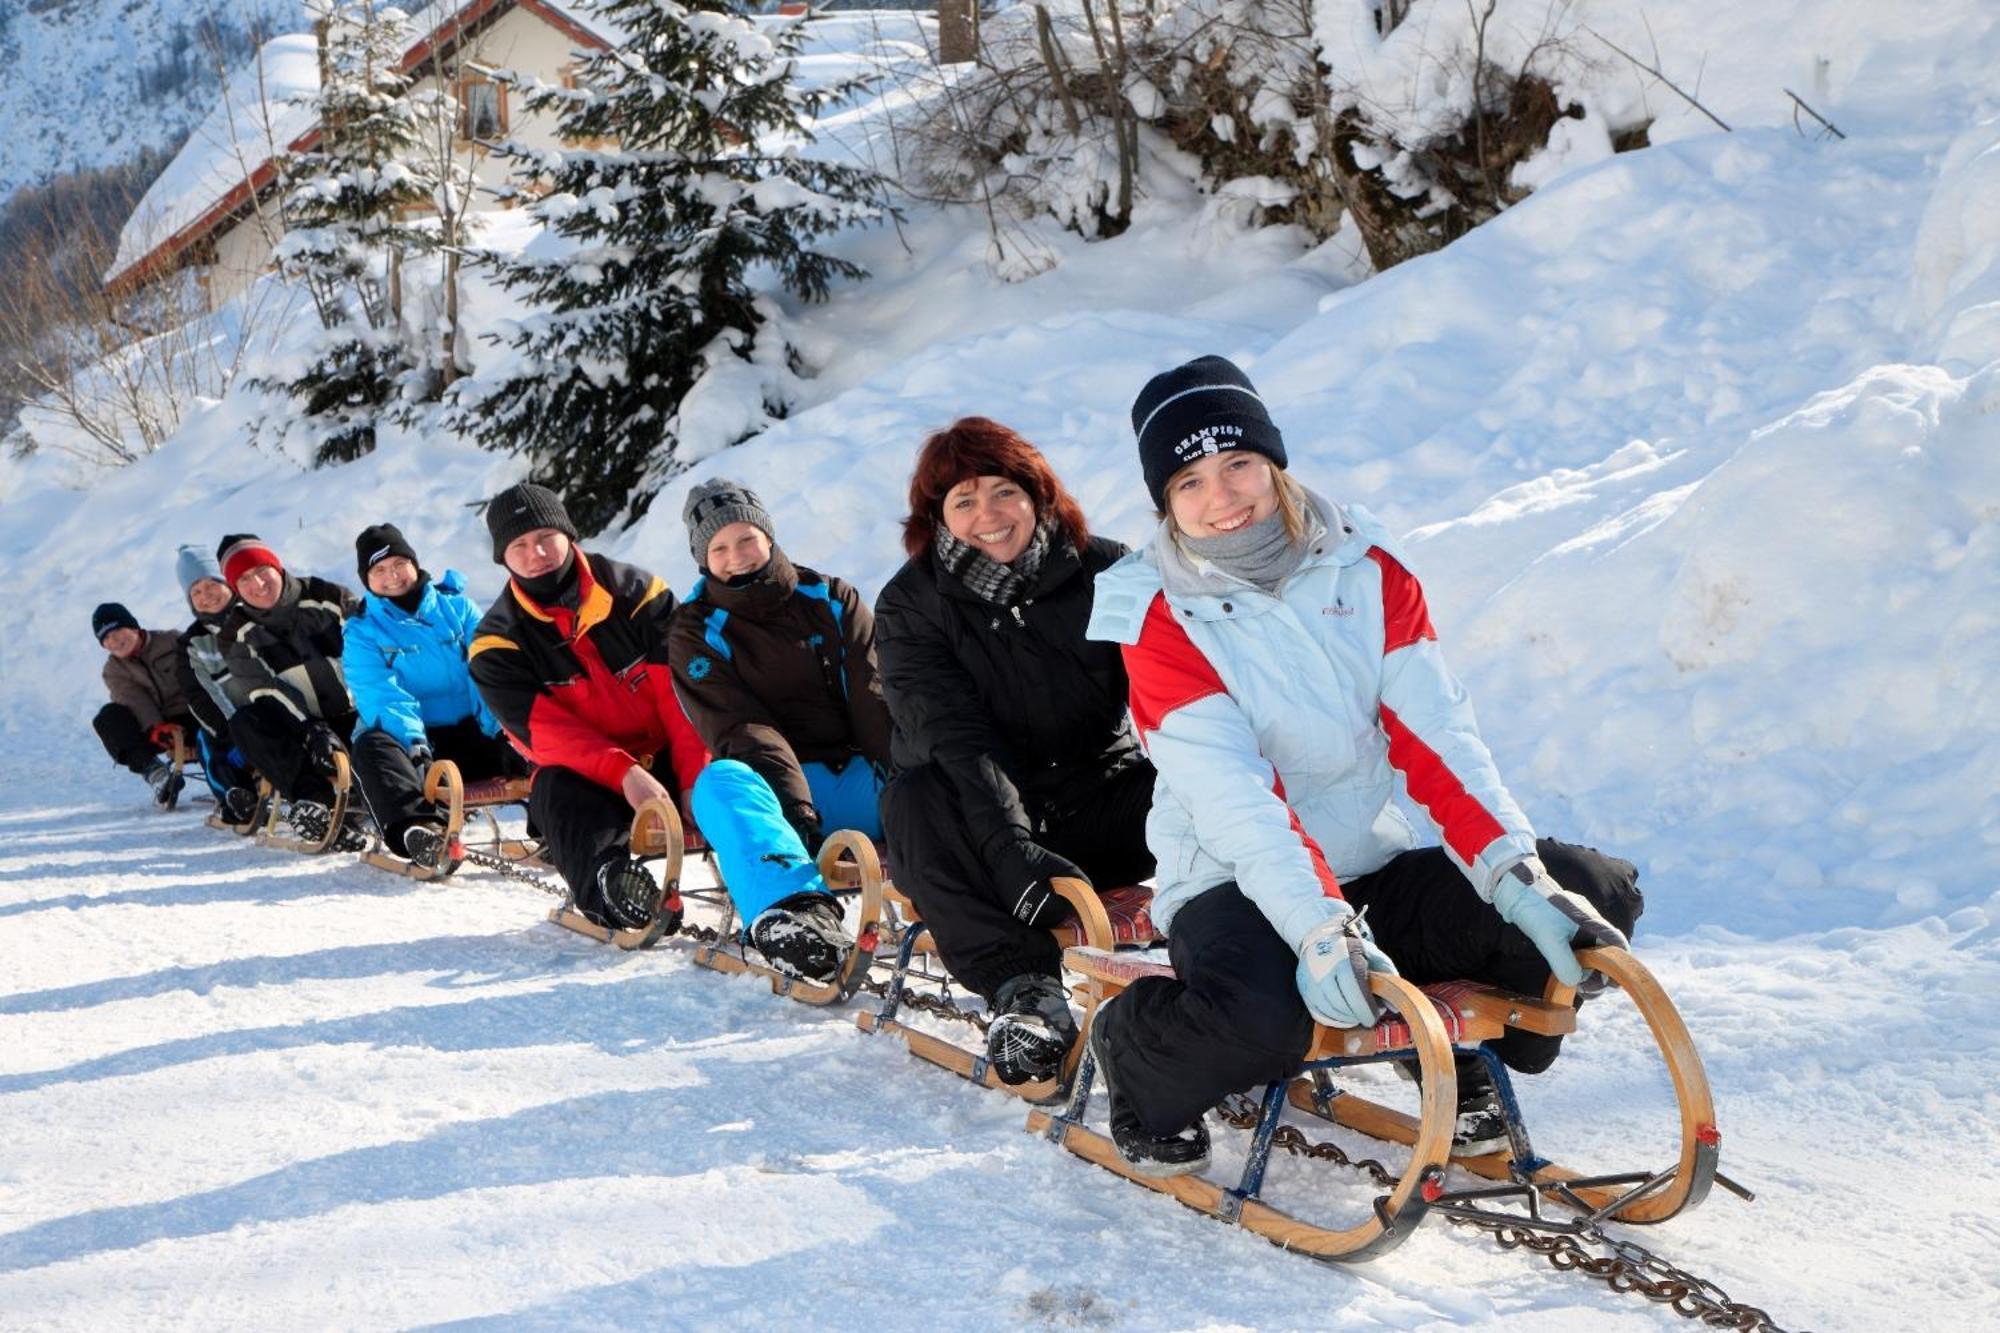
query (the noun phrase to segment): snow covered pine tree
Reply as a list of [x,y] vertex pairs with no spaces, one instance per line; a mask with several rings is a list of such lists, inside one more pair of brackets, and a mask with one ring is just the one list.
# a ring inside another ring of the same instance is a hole
[[[516,359],[496,375],[459,381],[455,422],[490,448],[527,454],[585,534],[641,516],[686,442],[705,451],[744,439],[784,406],[783,385],[796,360],[789,344],[758,332],[777,313],[745,280],[750,265],[767,263],[795,296],[817,301],[836,277],[865,277],[856,265],[810,248],[816,237],[879,215],[879,178],[862,168],[800,156],[820,107],[855,92],[858,81],[805,90],[792,80],[802,25],[755,23],[723,0],[608,0],[596,11],[630,36],[622,46],[581,59],[574,87],[533,86],[523,94],[529,113],[555,112],[565,148],[543,152],[509,144],[524,191],[547,190],[530,209],[568,244],[496,260],[505,286],[525,292],[530,309],[511,336]],[[761,398],[692,440],[685,408],[700,391],[713,398]]]
[[278,414],[284,434],[310,443],[315,465],[352,460],[373,450],[377,421],[412,362],[403,338],[403,258],[434,246],[435,232],[409,216],[431,202],[448,165],[421,150],[436,117],[452,117],[450,101],[435,94],[414,99],[400,63],[414,36],[408,15],[375,0],[309,0],[320,42],[320,88],[313,102],[320,132],[316,146],[281,163],[286,231],[275,252],[281,273],[306,285],[320,316],[323,331],[308,350],[306,366],[288,381],[264,381],[288,394],[303,416]]

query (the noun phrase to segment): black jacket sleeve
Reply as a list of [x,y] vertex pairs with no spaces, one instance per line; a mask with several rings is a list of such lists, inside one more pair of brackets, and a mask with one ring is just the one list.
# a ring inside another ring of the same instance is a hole
[[885,699],[876,649],[875,615],[851,585],[834,577],[829,579],[832,594],[840,600],[845,639],[843,653],[849,723],[857,748],[872,763],[886,767],[891,761],[891,718]]
[[955,656],[941,620],[946,611],[920,580],[899,577],[886,586],[876,605],[876,643],[885,698],[896,728],[898,764],[934,764],[953,784],[975,846],[983,852],[1000,841],[1032,836],[1032,826],[1009,766],[1007,747],[984,707],[975,678]]

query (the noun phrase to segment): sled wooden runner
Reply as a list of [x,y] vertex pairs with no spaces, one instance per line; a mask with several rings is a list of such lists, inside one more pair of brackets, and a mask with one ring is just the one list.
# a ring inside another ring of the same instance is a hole
[[[1267,1088],[1251,1152],[1234,1188],[1202,1175],[1157,1177],[1141,1174],[1124,1161],[1109,1136],[1085,1124],[1096,1068],[1086,1045],[1066,1104],[1059,1110],[1031,1110],[1026,1127],[1085,1159],[1215,1218],[1242,1227],[1282,1247],[1328,1261],[1357,1262],[1377,1257],[1398,1245],[1418,1225],[1441,1190],[1455,1115],[1457,1093],[1450,1034],[1464,1026],[1448,1000],[1438,999],[1391,973],[1372,973],[1371,989],[1394,1013],[1368,1030],[1317,1029],[1306,1073],[1352,1064],[1415,1056],[1422,1071],[1420,1109],[1411,1155],[1389,1193],[1375,1197],[1366,1216],[1347,1225],[1323,1225],[1297,1217],[1260,1198],[1273,1136],[1286,1104],[1284,1080]],[[1065,965],[1086,978],[1086,1032],[1103,1002],[1142,976],[1172,976],[1170,966],[1092,948],[1073,948],[1066,953]],[[1348,1050],[1358,1053],[1316,1057],[1322,1049]]]
[[[1631,999],[1646,1021],[1672,1080],[1680,1125],[1678,1157],[1669,1169],[1591,1177],[1535,1155],[1504,1069],[1494,1070],[1515,1139],[1510,1148],[1479,1156],[1453,1158],[1453,1164],[1487,1180],[1540,1186],[1544,1195],[1588,1213],[1602,1211],[1621,1223],[1660,1223],[1700,1204],[1717,1178],[1720,1141],[1713,1100],[1700,1057],[1678,1011],[1650,971],[1625,949],[1592,949],[1577,955],[1584,966],[1602,974]],[[1462,1003],[1478,1010],[1482,1023],[1458,1040],[1465,1045],[1500,1035],[1486,1026],[1496,1019],[1505,1025],[1555,1036],[1575,1030],[1574,990],[1552,980],[1540,1002],[1485,987],[1471,987]],[[1288,1094],[1295,1107],[1386,1141],[1410,1143],[1418,1128],[1407,1115],[1350,1093],[1327,1098],[1308,1084],[1295,1083]]]
[[334,755],[333,794],[326,833],[323,839],[311,842],[279,831],[283,802],[267,781],[260,779],[258,791],[267,814],[263,826],[256,832],[256,839],[262,845],[309,854],[323,853],[333,845],[343,829],[353,780],[351,763],[345,751],[336,749]]
[[643,861],[660,860],[666,863],[652,921],[644,926],[621,929],[599,925],[575,907],[574,892],[549,913],[549,920],[560,926],[627,951],[647,949],[678,928],[682,912],[680,881],[685,845],[681,822],[671,801],[653,797],[634,812],[628,845],[629,854]]
[[443,815],[447,844],[454,852],[442,867],[425,866],[392,853],[380,841],[360,855],[362,860],[373,867],[420,881],[427,881],[449,877],[463,864],[461,839],[468,802],[468,788],[455,761],[446,759],[433,761],[426,770],[423,786],[424,801],[439,809]]
[[171,774],[174,781],[173,792],[163,807],[167,811],[177,810],[181,786],[185,783],[185,770],[190,754],[183,728],[176,724],[166,724],[168,737]]
[[838,830],[825,838],[816,861],[823,883],[839,897],[859,896],[859,916],[854,933],[855,943],[833,980],[823,983],[787,974],[751,958],[736,937],[734,911],[726,896],[726,885],[715,895],[689,894],[700,901],[719,901],[724,911],[724,921],[714,940],[697,945],[693,960],[701,966],[729,974],[751,973],[765,978],[775,994],[819,1007],[846,1001],[859,990],[875,960],[875,951],[880,943],[884,901],[884,883],[877,849],[867,836],[855,830]]
[[[889,1032],[901,1039],[913,1054],[972,1082],[1041,1105],[1060,1100],[1069,1086],[1081,1052],[1081,1039],[1071,1047],[1058,1078],[1016,1085],[1002,1083],[983,1051],[971,1050],[900,1021],[897,1015],[910,998],[911,965],[916,954],[935,954],[935,946],[911,899],[885,883],[884,897],[896,906],[904,924],[887,996],[880,1010],[857,1012],[856,1023],[864,1032]],[[1149,913],[1151,891],[1141,886],[1124,886],[1099,893],[1081,880],[1063,877],[1051,881],[1057,893],[1072,905],[1076,916],[1052,931],[1062,948],[1084,946],[1106,951],[1122,947],[1146,947],[1157,939]]]

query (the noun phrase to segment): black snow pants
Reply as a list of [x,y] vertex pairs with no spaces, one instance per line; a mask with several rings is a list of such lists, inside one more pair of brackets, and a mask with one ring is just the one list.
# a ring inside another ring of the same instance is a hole
[[[423,774],[399,740],[380,728],[369,728],[354,739],[349,748],[363,796],[387,847],[404,855],[403,836],[412,825],[437,818],[437,809],[423,798]],[[526,764],[503,738],[487,737],[473,718],[453,724],[425,728],[435,759],[454,761],[466,781],[526,774]]]
[[[536,771],[529,802],[529,823],[543,836],[546,855],[572,890],[578,907],[598,921],[605,920],[597,878],[600,865],[627,854],[633,810],[620,790],[605,787],[569,768],[544,766]],[[664,749],[654,760],[650,770],[673,797],[678,808],[684,807],[683,793],[679,792],[669,753]]]
[[[136,774],[143,774],[162,754],[128,706],[116,702],[104,705],[93,718],[93,727],[108,754],[115,762]],[[192,715],[165,719],[182,727],[188,746],[193,746],[198,727]]]
[[[1295,1074],[1310,1043],[1314,1026],[1295,985],[1297,955],[1233,881],[1204,892],[1181,907],[1171,919],[1169,952],[1177,977],[1141,979],[1099,1014],[1113,1082],[1151,1133],[1166,1135],[1183,1129],[1225,1096]],[[1416,849],[1341,887],[1350,904],[1368,909],[1367,923],[1404,978],[1418,985],[1468,978],[1539,996],[1550,974],[1544,958],[1522,932],[1502,921],[1440,848]],[[1588,899],[1628,937],[1643,907],[1632,863],[1588,849],[1543,838],[1537,849],[1555,880]],[[1555,1059],[1562,1039],[1512,1031],[1492,1044],[1506,1066],[1523,1073],[1540,1073]]]
[[[330,779],[313,766],[307,748],[309,725],[275,698],[262,697],[238,709],[229,720],[231,739],[248,764],[271,784],[287,801],[310,800],[331,804],[333,793]],[[325,722],[338,738],[350,734],[358,718],[351,712]]]
[[[996,885],[993,868],[983,863],[959,807],[954,784],[932,764],[900,772],[882,791],[881,808],[891,871],[897,888],[911,898],[931,933],[945,968],[958,982],[991,1002],[1000,985],[1019,974],[1059,975],[1061,951],[1050,931],[1028,925],[1011,915],[1011,897]],[[1030,809],[1036,843],[1074,862],[1100,889],[1133,884],[1153,874],[1154,862],[1145,840],[1145,823],[1152,799],[1156,770],[1139,762],[1106,777],[1086,798],[1063,811]]]

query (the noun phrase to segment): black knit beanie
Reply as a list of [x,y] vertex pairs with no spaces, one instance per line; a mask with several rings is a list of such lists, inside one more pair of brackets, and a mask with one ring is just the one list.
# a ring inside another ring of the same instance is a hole
[[755,492],[740,483],[717,477],[698,484],[690,490],[684,502],[683,517],[688,529],[691,551],[697,568],[706,570],[706,551],[717,533],[732,523],[748,522],[761,530],[775,543],[774,525],[770,515]]
[[1182,467],[1206,455],[1242,448],[1262,455],[1282,469],[1288,463],[1282,437],[1248,377],[1227,359],[1209,354],[1151,378],[1132,405],[1132,421],[1146,485],[1157,510],[1165,510],[1164,493],[1168,481]]
[[530,531],[546,528],[561,532],[573,541],[578,541],[578,533],[558,496],[548,488],[529,482],[522,482],[495,495],[487,504],[485,517],[493,543],[493,561],[504,565],[505,550],[512,541]]
[[415,552],[395,525],[384,523],[365,528],[356,538],[357,567],[365,589],[369,570],[385,559],[397,556],[405,557],[415,566],[420,563]]
[[124,605],[117,603],[105,603],[98,606],[92,614],[92,627],[94,635],[101,644],[105,637],[116,630],[126,628],[136,630],[141,629],[135,617]]

